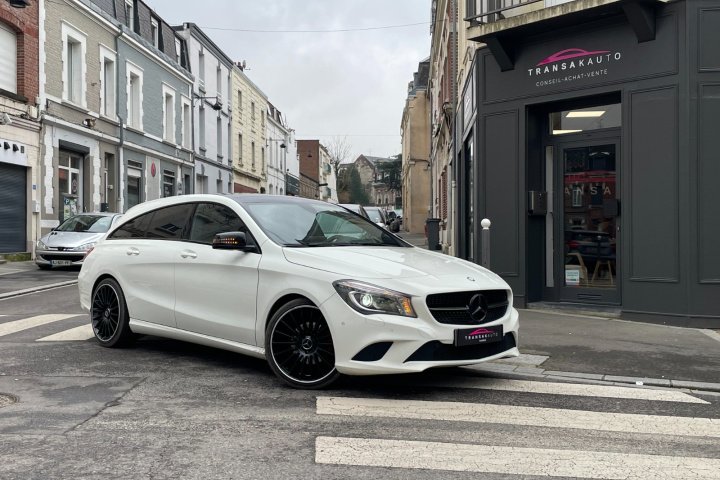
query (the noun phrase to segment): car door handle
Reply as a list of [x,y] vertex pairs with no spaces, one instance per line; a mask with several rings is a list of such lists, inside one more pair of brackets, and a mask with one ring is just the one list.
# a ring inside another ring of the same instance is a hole
[[197,253],[192,251],[186,250],[187,251],[182,251],[180,255],[181,255],[182,258],[190,258],[194,259],[197,258]]
[[137,248],[131,247],[126,251],[126,255],[131,256],[135,255],[136,256],[140,254],[140,252]]

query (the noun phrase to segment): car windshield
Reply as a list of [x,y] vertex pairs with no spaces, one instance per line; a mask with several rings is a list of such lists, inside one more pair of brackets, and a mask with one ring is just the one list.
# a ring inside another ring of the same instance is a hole
[[71,232],[98,233],[107,232],[111,225],[113,216],[95,215],[78,215],[68,219],[57,228],[56,231]]
[[309,203],[269,203],[251,203],[243,205],[262,230],[277,244],[290,247],[374,246],[396,246],[405,247],[409,246],[394,236],[365,219],[338,206]]
[[378,223],[383,223],[383,220],[379,210],[377,209],[367,208],[365,209],[371,221]]

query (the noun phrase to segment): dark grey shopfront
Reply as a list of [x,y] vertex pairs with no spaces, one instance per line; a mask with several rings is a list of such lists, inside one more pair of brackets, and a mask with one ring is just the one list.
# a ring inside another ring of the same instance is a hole
[[618,3],[598,13],[508,30],[501,39],[481,38],[492,47],[478,50],[463,102],[465,123],[458,151],[461,226],[459,253],[478,262],[480,218],[491,219],[492,268],[513,287],[517,307],[540,301],[620,306],[624,318],[695,327],[720,327],[720,140],[720,0],[645,3],[646,25],[633,24]]

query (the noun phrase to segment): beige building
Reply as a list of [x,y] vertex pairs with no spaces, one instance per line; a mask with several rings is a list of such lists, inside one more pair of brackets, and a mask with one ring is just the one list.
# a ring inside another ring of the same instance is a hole
[[235,65],[232,72],[233,82],[233,160],[234,193],[266,193],[268,184],[266,153],[267,149],[267,123],[266,113],[268,109],[268,97],[244,74],[242,66]]
[[402,143],[402,173],[403,185],[402,189],[403,221],[403,229],[411,233],[423,233],[425,222],[429,215],[431,206],[430,185],[430,100],[427,90],[430,58],[428,58],[419,63],[418,69],[408,87],[408,95],[401,123]]

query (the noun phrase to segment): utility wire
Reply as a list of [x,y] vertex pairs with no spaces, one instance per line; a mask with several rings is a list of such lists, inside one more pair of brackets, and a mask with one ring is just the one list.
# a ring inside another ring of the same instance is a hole
[[204,26],[199,28],[207,30],[215,30],[240,32],[263,33],[331,33],[344,32],[365,31],[402,28],[423,25],[430,25],[431,22],[422,22],[418,23],[373,27],[325,30],[266,30],[244,29],[217,27],[210,27]]

